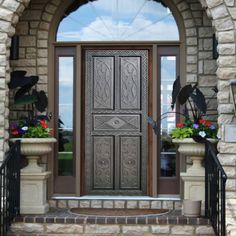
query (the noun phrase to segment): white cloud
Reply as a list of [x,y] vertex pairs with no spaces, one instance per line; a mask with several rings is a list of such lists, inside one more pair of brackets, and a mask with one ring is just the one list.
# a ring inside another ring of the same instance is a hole
[[125,21],[119,21],[119,25],[114,21],[112,17],[104,17],[102,22],[98,17],[97,19],[86,26],[77,31],[71,31],[58,33],[58,41],[98,41],[102,40],[106,41],[119,40],[123,41],[126,40],[140,40],[147,41],[154,40],[152,41],[163,40],[178,40],[178,28],[174,21],[165,20],[154,23],[150,20],[141,15],[136,18],[136,20],[130,25]]

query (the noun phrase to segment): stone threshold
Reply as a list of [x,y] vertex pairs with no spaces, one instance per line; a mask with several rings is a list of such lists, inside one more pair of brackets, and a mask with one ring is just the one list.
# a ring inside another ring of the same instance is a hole
[[202,217],[197,218],[193,217],[189,217],[183,216],[179,210],[173,210],[168,213],[161,215],[149,215],[127,216],[94,216],[80,215],[71,213],[69,209],[50,209],[49,213],[42,215],[22,215],[18,216],[14,219],[14,223],[48,223],[71,224],[129,224],[133,224],[135,225],[142,224],[146,225],[151,224],[158,224],[162,225],[169,224],[194,225],[210,225],[209,219]]
[[138,201],[144,200],[148,201],[159,200],[173,201],[177,201],[181,200],[180,196],[178,195],[161,195],[157,197],[143,196],[122,196],[98,195],[86,195],[77,197],[75,196],[67,196],[55,195],[50,199],[55,200],[140,200]]
[[80,207],[83,208],[128,208],[149,209],[162,209],[177,210],[181,210],[182,208],[182,200],[178,199],[173,200],[173,199],[166,200],[162,200],[154,198],[140,198],[138,197],[130,198],[129,197],[125,198],[104,198],[104,196],[101,198],[90,198],[92,199],[84,198],[74,198],[68,197],[60,198],[62,197],[50,199],[49,202],[49,206],[52,208],[62,208],[67,209]]

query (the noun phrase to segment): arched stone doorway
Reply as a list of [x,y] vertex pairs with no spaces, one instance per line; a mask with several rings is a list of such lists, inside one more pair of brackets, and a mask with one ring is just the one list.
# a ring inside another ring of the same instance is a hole
[[[202,1],[198,2],[178,1],[173,1],[181,13],[185,27],[186,37],[186,43],[184,61],[186,61],[186,65],[185,69],[187,82],[192,82],[199,78],[203,86],[210,82],[215,83],[215,73],[213,72],[216,68],[211,55],[211,42],[210,37],[205,33],[211,30],[213,24],[219,44],[218,46],[219,56],[217,63],[218,88],[219,88],[217,109],[219,113],[218,124],[222,125],[235,122],[232,112],[232,107],[230,103],[229,88],[229,79],[235,76],[235,33],[234,18],[235,6],[233,1]],[[29,73],[41,75],[41,86],[47,87],[48,76],[47,72],[48,62],[48,30],[50,27],[50,23],[61,2],[56,0],[39,2],[31,0],[31,5],[24,11],[30,1],[15,1],[6,0],[1,2],[0,6],[1,10],[0,14],[2,26],[0,35],[1,41],[1,62],[0,69],[2,101],[0,102],[2,108],[1,123],[1,160],[7,147],[6,142],[8,138],[8,119],[9,115],[8,96],[5,96],[8,92],[6,84],[9,78],[10,69],[8,56],[9,54],[10,38],[14,34],[14,30],[16,23],[19,31],[21,27],[21,35],[24,40],[21,45],[22,49],[26,45],[31,45],[29,50],[21,49],[21,61],[12,63],[11,68],[26,68]],[[235,145],[226,143],[222,140],[219,144],[220,153],[219,157],[223,164],[229,168],[229,175],[234,166]],[[231,175],[227,188],[227,194],[228,198],[235,198],[235,177]],[[27,59],[32,58],[30,65]],[[30,15],[36,19],[30,20]],[[205,32],[204,27],[210,27]],[[206,12],[211,19],[210,22],[207,16]],[[29,28],[28,21],[32,21]],[[21,16],[19,24],[19,16]]]

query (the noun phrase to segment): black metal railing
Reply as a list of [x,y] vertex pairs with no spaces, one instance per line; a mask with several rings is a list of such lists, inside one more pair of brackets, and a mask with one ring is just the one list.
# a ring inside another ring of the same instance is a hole
[[205,182],[206,186],[205,193],[206,194],[205,199],[206,199],[205,203],[206,215],[210,220],[216,235],[219,236],[226,236],[225,211],[225,188],[226,184],[227,176],[224,170],[217,157],[217,152],[214,147],[210,144],[207,145],[211,145],[206,148],[205,169],[206,173],[205,178]]
[[10,149],[6,154],[6,156],[0,168],[0,236],[6,236],[9,228],[14,217],[19,214],[20,208],[20,142],[18,141],[12,145]]

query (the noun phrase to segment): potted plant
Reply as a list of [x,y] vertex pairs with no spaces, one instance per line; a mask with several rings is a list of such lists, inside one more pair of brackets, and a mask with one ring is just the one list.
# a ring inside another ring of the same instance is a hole
[[21,154],[26,156],[28,160],[28,166],[22,169],[22,172],[43,172],[42,168],[38,166],[37,161],[40,157],[42,155],[48,154],[51,150],[51,143],[56,142],[56,139],[52,137],[52,130],[48,126],[48,122],[49,120],[47,116],[42,114],[46,109],[48,104],[48,100],[45,91],[38,91],[34,88],[38,81],[38,76],[26,76],[26,71],[15,71],[11,73],[11,79],[8,85],[10,89],[16,90],[14,97],[14,105],[23,105],[28,106],[28,117],[21,117],[19,121],[13,122],[10,126],[10,131],[11,141],[21,140]]
[[[179,104],[184,106],[184,111],[182,115],[184,116],[184,121],[176,124],[176,128],[172,129],[170,134],[172,138],[173,143],[178,144],[178,151],[183,154],[191,157],[193,163],[192,167],[188,170],[189,172],[201,169],[202,172],[204,169],[201,165],[201,161],[205,154],[205,144],[209,142],[213,143],[217,143],[217,129],[215,125],[211,122],[203,118],[206,114],[207,109],[207,105],[205,97],[198,87],[198,84],[193,85],[189,84],[181,88],[179,76],[173,84],[172,99],[172,110],[178,100]],[[213,88],[214,92],[213,97],[217,93],[217,89]]]
[[[217,128],[213,123],[202,118],[206,115],[207,107],[207,103],[203,94],[198,87],[198,84],[192,85],[187,85],[181,88],[179,78],[177,78],[173,85],[172,98],[172,110],[177,101],[184,106],[184,110],[183,114],[184,118],[183,122],[177,123],[175,128],[171,132],[172,142],[178,145],[178,152],[190,157],[193,163],[191,167],[187,169],[186,173],[181,173],[181,176],[184,182],[184,191],[183,214],[187,216],[198,217],[201,213],[201,203],[205,198],[205,182],[204,178],[205,174],[205,170],[202,165],[202,161],[205,155],[206,148],[212,148],[211,144],[217,142]],[[217,89],[215,87],[213,96],[217,93]]]

